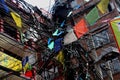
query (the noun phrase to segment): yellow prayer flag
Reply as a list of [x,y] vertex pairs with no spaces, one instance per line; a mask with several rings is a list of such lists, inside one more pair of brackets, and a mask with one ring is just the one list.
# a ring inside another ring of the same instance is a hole
[[106,12],[108,8],[109,0],[101,0],[99,4],[97,6],[101,12],[102,14],[106,13]]
[[58,55],[57,54],[56,58],[62,65],[64,65],[64,54],[61,50]]
[[23,67],[23,71],[26,72],[29,66],[29,63],[25,63],[27,64]]
[[22,70],[22,66],[21,61],[17,59],[6,54],[0,51],[0,65],[7,68],[15,71],[19,71]]
[[14,20],[17,26],[17,27],[22,28],[22,23],[20,15],[15,12],[12,12],[10,13]]

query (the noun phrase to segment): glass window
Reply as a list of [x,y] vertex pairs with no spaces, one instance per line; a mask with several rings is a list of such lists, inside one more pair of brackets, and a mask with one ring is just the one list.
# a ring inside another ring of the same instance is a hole
[[102,31],[92,36],[93,38],[94,43],[95,47],[96,48],[104,45],[105,44],[109,43],[110,42],[108,32],[109,31],[105,30],[103,31]]

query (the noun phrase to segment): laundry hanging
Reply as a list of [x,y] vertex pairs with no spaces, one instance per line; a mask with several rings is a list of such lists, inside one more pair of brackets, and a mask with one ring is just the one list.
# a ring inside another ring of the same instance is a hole
[[6,4],[4,0],[0,0],[0,9],[1,7],[4,11],[5,10],[6,13],[9,13],[10,11]]
[[77,37],[78,38],[79,38],[85,34],[87,31],[88,33],[88,29],[86,23],[84,19],[81,19],[74,27],[74,31]]
[[95,22],[100,18],[97,7],[94,7],[85,17],[87,21],[90,25],[90,26],[94,25]]
[[64,41],[63,39],[64,45],[66,45],[78,40],[78,39],[73,30],[69,32],[64,36]]
[[99,10],[100,10],[102,14],[105,14],[106,13],[108,9],[108,5],[110,0],[101,0],[97,6]]
[[22,23],[20,15],[15,12],[10,12],[10,13],[16,24],[18,28],[22,28]]

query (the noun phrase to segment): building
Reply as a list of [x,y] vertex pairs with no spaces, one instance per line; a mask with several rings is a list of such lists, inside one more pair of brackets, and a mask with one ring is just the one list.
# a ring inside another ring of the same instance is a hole
[[[39,27],[47,25],[47,19],[37,7],[34,7],[23,0],[22,1],[20,0],[0,0],[0,57],[0,80],[6,79],[13,80],[22,80],[31,79],[31,77],[33,74],[33,72],[30,72],[32,75],[28,75],[26,72],[30,69],[26,68],[25,67],[27,64],[28,63],[32,68],[30,71],[34,71],[34,67],[36,70],[37,68],[35,65],[38,59],[40,58],[37,56],[41,53],[38,50],[39,47],[35,42],[37,43],[41,41],[41,34],[44,34],[40,32],[42,28]],[[40,19],[39,21],[38,22],[37,17],[39,16],[43,17],[38,19]],[[43,23],[40,20],[41,20],[45,21]],[[38,76],[39,78],[39,75],[35,75]],[[49,21],[48,24],[50,21],[49,19]],[[23,66],[24,64],[24,67]]]
[[[112,25],[110,24],[111,20],[114,20],[117,16],[118,18],[120,14],[119,10],[120,6],[119,7],[120,2],[117,0],[106,0],[106,2],[103,0],[67,0],[64,0],[60,1],[56,1],[56,4],[59,4],[59,6],[56,5],[55,11],[53,9],[53,12],[57,12],[52,14],[54,15],[52,16],[56,16],[55,20],[58,20],[59,24],[62,21],[67,19],[66,24],[70,26],[70,25],[75,26],[71,28],[73,28],[77,26],[75,25],[81,21],[81,24],[83,24],[83,25],[80,25],[81,27],[86,25],[89,30],[88,32],[81,37],[79,37],[79,42],[82,46],[87,52],[89,56],[90,60],[90,62],[93,61],[94,67],[93,71],[91,68],[90,72],[92,77],[90,77],[97,80],[99,79],[101,80],[110,78],[112,80],[116,80],[120,79],[118,76],[119,74],[120,76],[120,64],[119,51],[119,47],[117,45],[115,38],[115,34],[113,34],[113,31],[111,27]],[[72,10],[73,12],[72,17],[72,21],[74,21],[74,23],[70,20],[71,18],[66,19],[68,18],[64,15],[67,15],[67,11],[69,14],[69,10]],[[83,18],[85,20],[84,24],[82,23]],[[91,65],[93,64],[89,63],[90,66],[93,66]],[[77,36],[79,34],[78,32]],[[67,9],[64,8],[66,7]],[[65,12],[66,14],[63,13]],[[75,32],[78,30],[74,31]],[[65,7],[64,5],[65,3]],[[78,27],[77,29],[79,29]],[[83,29],[85,28],[81,28]],[[71,37],[70,39],[72,39]],[[59,13],[60,12],[62,13]],[[119,25],[119,22],[118,23]],[[82,35],[82,32],[81,33]]]
[[[75,13],[76,17],[74,18],[76,22],[81,19],[83,18],[86,19],[87,26],[89,30],[89,31],[86,36],[83,37],[83,41],[82,38],[80,41],[88,51],[90,56],[96,59],[95,60],[96,63],[97,61],[99,62],[95,64],[98,64],[100,67],[102,72],[101,77],[105,78],[105,80],[108,78],[112,79],[111,80],[115,79],[114,80],[120,79],[117,75],[120,74],[119,72],[120,62],[119,55],[116,54],[119,54],[118,48],[115,39],[112,37],[114,37],[114,33],[113,35],[110,25],[110,21],[114,19],[114,18],[119,16],[119,5],[118,7],[119,2],[116,0],[114,1],[112,0],[104,2],[104,0],[100,0],[99,0],[95,2],[94,0],[90,0],[90,1],[85,4],[84,3],[83,9],[82,9],[75,11],[80,13]],[[93,8],[94,8],[97,7],[98,11],[98,13],[97,12],[92,13]],[[101,1],[102,4],[104,3],[105,4],[100,7],[99,5]],[[96,18],[96,20],[91,23],[91,21],[94,20],[93,17],[94,17],[96,16]],[[101,11],[101,7],[104,7],[103,11]],[[103,68],[103,65],[105,65],[106,68]],[[106,7],[106,11],[104,12],[103,12],[105,9]],[[97,58],[95,58],[95,54],[97,54],[96,57]],[[106,5],[107,5],[107,7],[103,6]],[[97,16],[96,15],[98,14],[99,16],[99,17]],[[108,68],[109,70],[105,69]],[[88,20],[89,19],[90,19],[92,20]],[[91,19],[90,17],[91,15]],[[100,71],[99,73],[101,73]],[[107,77],[106,75],[107,73]],[[79,19],[76,19],[77,18]],[[100,75],[99,76],[100,78]]]
[[[25,79],[34,79],[39,80],[43,79],[48,80],[78,80],[76,79],[83,80],[105,80],[109,79],[112,80],[116,80],[120,79],[120,42],[119,38],[120,34],[119,35],[120,27],[119,29],[120,23],[120,4],[119,0],[56,0],[51,12],[52,12],[52,16],[48,13],[42,9],[38,9],[38,8],[31,5],[22,0],[0,0],[0,55],[3,57],[0,57],[0,80],[5,79],[14,80],[12,79],[17,79],[21,80]],[[24,66],[28,65],[29,68]]]

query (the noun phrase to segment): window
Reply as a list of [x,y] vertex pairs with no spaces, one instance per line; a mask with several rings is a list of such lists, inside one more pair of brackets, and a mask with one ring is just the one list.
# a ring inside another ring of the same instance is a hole
[[96,48],[97,48],[104,45],[105,44],[109,43],[110,42],[108,32],[109,31],[106,30],[102,31],[92,36],[93,38],[94,43],[95,47]]
[[5,25],[4,28],[4,33],[5,33],[15,39],[17,38],[17,29],[11,26]]
[[120,72],[120,62],[118,58],[114,58],[116,59],[112,59],[109,63],[111,64],[109,65],[110,67],[109,69],[108,66],[104,65],[107,63],[103,63],[100,65],[102,70],[103,76],[103,77],[107,76],[107,71],[110,69],[113,75],[114,74]]
[[118,58],[114,58],[116,59],[113,59],[110,66],[112,70],[113,74],[119,72],[120,72],[120,62]]
[[116,6],[119,13],[120,11],[120,0],[115,0],[116,4]]

